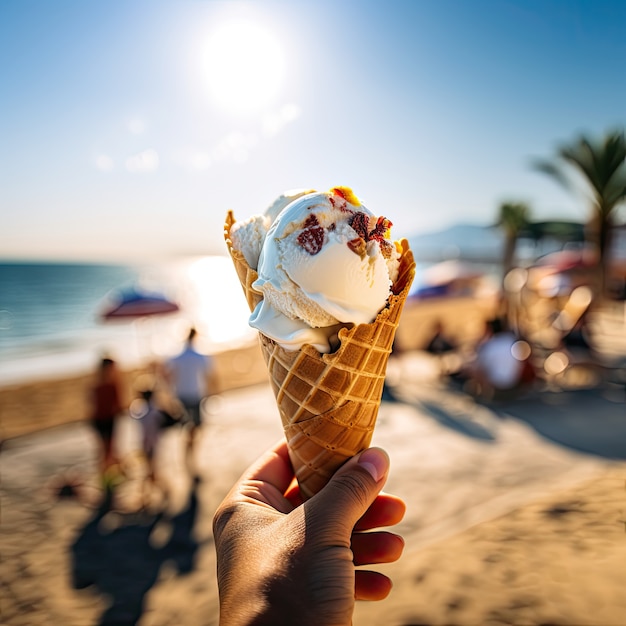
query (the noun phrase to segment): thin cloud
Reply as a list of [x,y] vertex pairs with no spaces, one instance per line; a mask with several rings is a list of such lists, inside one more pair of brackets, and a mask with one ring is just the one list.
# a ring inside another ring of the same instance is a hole
[[134,118],[127,121],[127,128],[130,133],[134,135],[139,135],[145,132],[146,128],[146,124],[144,120],[140,118]]
[[263,139],[269,139],[276,136],[301,116],[301,108],[292,102],[284,105],[279,109],[263,118],[259,132],[252,132],[234,131],[225,136],[210,150],[187,148],[180,149],[173,155],[173,160],[181,166],[192,170],[205,171],[217,163],[226,162],[241,164],[247,162],[254,150],[261,144]]
[[174,163],[181,167],[192,170],[199,171],[206,171],[212,166],[212,158],[208,151],[199,149],[190,148],[186,148],[181,148],[174,152],[172,158]]
[[100,154],[95,157],[95,165],[96,169],[103,172],[107,172],[113,170],[115,166],[114,160],[109,156],[105,154]]
[[264,136],[269,137],[273,137],[283,130],[287,126],[299,118],[301,114],[301,110],[299,106],[293,103],[290,103],[283,106],[276,112],[265,117],[263,121],[262,130]]
[[215,164],[220,162],[245,163],[249,158],[251,153],[258,144],[258,136],[254,133],[246,133],[239,131],[234,131],[223,137],[211,150],[196,149],[187,147],[177,150],[173,155],[173,161],[180,166],[190,170],[199,171],[206,171]]
[[206,152],[200,151],[196,151],[190,155],[189,161],[192,168],[201,171],[209,169],[211,165],[212,161],[211,156]]
[[251,152],[258,144],[258,136],[254,133],[245,133],[238,131],[234,131],[222,139],[217,145],[212,152],[212,161],[223,161],[239,163],[243,163],[247,161]]
[[127,170],[132,173],[141,173],[154,171],[158,169],[159,165],[159,156],[155,149],[147,149],[135,155],[129,156],[126,160],[125,165]]

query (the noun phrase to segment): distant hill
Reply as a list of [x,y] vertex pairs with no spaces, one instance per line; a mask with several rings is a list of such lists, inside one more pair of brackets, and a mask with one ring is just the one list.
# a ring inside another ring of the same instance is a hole
[[[501,263],[504,241],[503,233],[498,227],[473,224],[456,224],[444,230],[411,236],[408,238],[416,260],[424,262],[435,262],[455,258],[459,258],[480,263]],[[581,245],[582,224],[580,224],[581,233],[567,242],[562,239],[547,237],[536,244],[530,239],[519,238],[518,243],[517,258],[529,260],[565,247],[575,247]],[[626,223],[615,227],[613,231],[612,253],[613,258],[626,260]],[[550,224],[553,222],[544,222],[538,224]]]
[[483,262],[498,262],[502,257],[503,237],[502,233],[498,228],[473,224],[456,224],[444,230],[430,233],[415,235],[408,238],[417,261],[437,261],[452,258],[461,258]]

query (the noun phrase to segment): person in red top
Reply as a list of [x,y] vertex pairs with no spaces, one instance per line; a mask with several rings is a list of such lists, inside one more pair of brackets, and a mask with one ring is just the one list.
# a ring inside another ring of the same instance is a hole
[[113,435],[115,422],[122,409],[119,378],[115,362],[109,358],[103,358],[100,363],[97,375],[97,380],[91,391],[92,412],[90,420],[102,444],[102,476],[116,463],[113,447]]

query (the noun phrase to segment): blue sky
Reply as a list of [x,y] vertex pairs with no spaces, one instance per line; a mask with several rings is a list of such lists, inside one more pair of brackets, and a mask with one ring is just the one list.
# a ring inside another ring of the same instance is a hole
[[529,167],[532,157],[547,157],[582,133],[595,136],[626,125],[626,4],[621,0],[558,0],[268,1],[243,2],[116,0],[86,2],[75,0],[4,0],[0,5],[0,59],[2,91],[0,98],[0,257],[79,258],[146,258],[154,255],[223,253],[222,224],[227,208],[241,218],[262,211],[285,189],[349,185],[372,211],[392,219],[396,237],[436,230],[458,222],[491,223],[502,200],[527,201],[536,219],[555,217],[585,219],[586,204]]

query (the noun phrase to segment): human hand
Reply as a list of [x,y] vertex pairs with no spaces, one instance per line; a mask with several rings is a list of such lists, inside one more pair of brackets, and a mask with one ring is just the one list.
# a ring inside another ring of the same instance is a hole
[[220,598],[220,626],[283,625],[350,626],[355,600],[382,600],[392,588],[389,578],[376,571],[355,570],[355,566],[392,562],[400,557],[404,544],[400,536],[384,531],[365,532],[378,527],[394,525],[402,519],[406,508],[403,501],[392,495],[379,493],[387,477],[389,460],[385,452],[373,447],[348,460],[319,493],[302,504],[284,439],[249,468],[235,485],[217,510],[213,522],[217,559],[217,573]]

